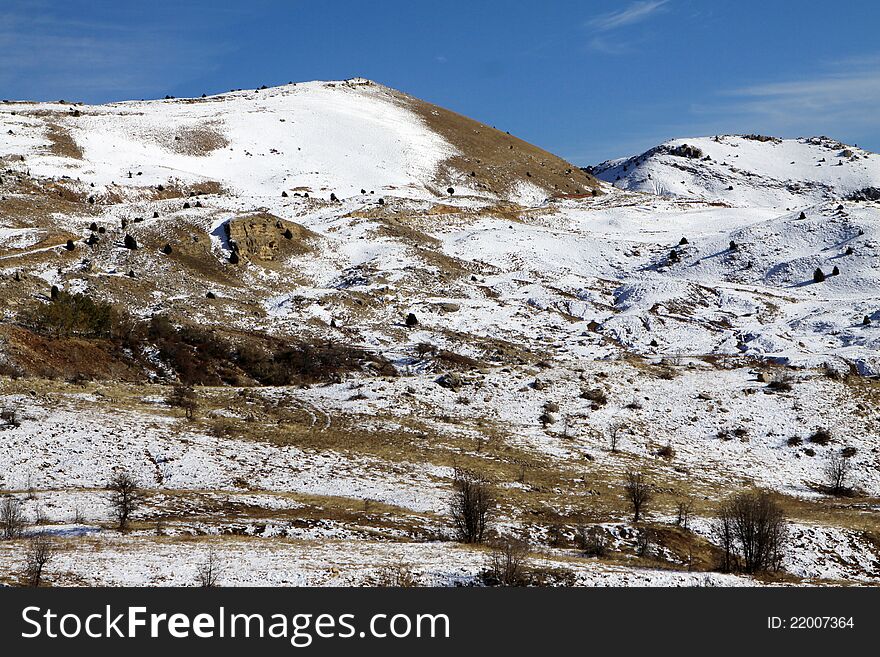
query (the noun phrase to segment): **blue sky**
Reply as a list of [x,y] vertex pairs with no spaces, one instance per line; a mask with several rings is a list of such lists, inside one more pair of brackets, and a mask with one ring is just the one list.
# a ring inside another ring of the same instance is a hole
[[295,81],[365,76],[494,125],[583,165],[638,152],[669,138],[728,132],[756,132],[785,136],[824,134],[880,151],[880,3],[873,0],[712,0],[634,0],[630,1],[548,0],[540,2],[383,0],[379,1],[223,0],[0,0],[0,98],[98,101],[192,95]]

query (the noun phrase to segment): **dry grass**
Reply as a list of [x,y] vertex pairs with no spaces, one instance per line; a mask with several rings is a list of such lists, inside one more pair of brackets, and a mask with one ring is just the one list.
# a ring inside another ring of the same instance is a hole
[[453,155],[442,165],[438,177],[438,193],[443,194],[447,186],[454,186],[457,181],[481,187],[491,193],[505,195],[510,193],[516,181],[528,182],[543,190],[550,196],[557,194],[588,194],[599,187],[597,181],[579,168],[544,150],[501,131],[445,109],[389,89],[389,94],[420,117],[430,129],[444,137],[459,152],[467,155]]
[[59,124],[53,123],[47,124],[47,137],[50,141],[50,146],[49,150],[52,155],[81,160],[83,157],[83,152],[72,136],[67,128]]
[[159,141],[164,146],[176,153],[186,155],[201,157],[206,156],[217,150],[228,147],[229,143],[227,138],[217,128],[215,124],[207,122],[200,125],[183,128],[172,134],[163,136]]

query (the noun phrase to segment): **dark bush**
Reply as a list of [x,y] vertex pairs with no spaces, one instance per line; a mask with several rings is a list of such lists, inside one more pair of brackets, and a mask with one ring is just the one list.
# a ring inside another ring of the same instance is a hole
[[824,428],[819,428],[808,438],[809,442],[820,445],[826,445],[832,441],[832,436],[828,430]]
[[110,337],[114,319],[114,310],[109,304],[95,301],[83,294],[70,294],[56,289],[54,295],[49,303],[38,306],[27,320],[35,331],[45,334],[63,337],[75,336],[93,338],[105,338]]
[[605,531],[600,527],[594,526],[589,528],[582,526],[579,527],[575,536],[575,540],[578,547],[587,557],[592,557],[601,558],[607,555],[607,540]]
[[790,378],[780,378],[772,381],[767,384],[767,388],[779,392],[790,392],[793,388]]

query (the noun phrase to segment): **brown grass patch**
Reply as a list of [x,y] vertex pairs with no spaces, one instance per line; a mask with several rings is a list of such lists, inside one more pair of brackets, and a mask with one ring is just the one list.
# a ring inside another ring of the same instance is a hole
[[444,194],[447,186],[455,186],[456,181],[480,187],[491,193],[503,196],[512,192],[517,182],[528,182],[543,190],[550,196],[558,193],[589,194],[600,186],[597,181],[578,167],[538,147],[491,127],[459,114],[393,90],[388,90],[389,94],[419,116],[430,129],[438,133],[453,145],[459,153],[446,160],[438,174],[438,194]]
[[55,123],[51,123],[47,125],[47,137],[50,141],[49,151],[52,155],[82,160],[83,156],[83,152],[71,135],[69,130],[63,126]]
[[228,139],[211,123],[205,123],[197,126],[182,128],[171,136],[169,140],[162,140],[163,145],[176,153],[193,156],[206,156],[219,149],[226,148],[229,144]]

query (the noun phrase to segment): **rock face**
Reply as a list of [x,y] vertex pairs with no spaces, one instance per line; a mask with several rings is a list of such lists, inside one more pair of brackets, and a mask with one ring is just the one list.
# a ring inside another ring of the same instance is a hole
[[314,245],[319,239],[318,235],[298,224],[287,221],[268,213],[262,213],[231,220],[224,225],[231,249],[241,257],[265,263],[278,261],[292,255],[301,255],[311,251]]

